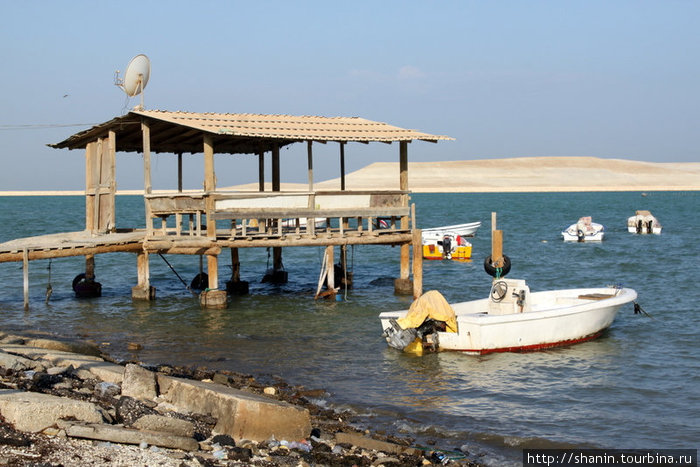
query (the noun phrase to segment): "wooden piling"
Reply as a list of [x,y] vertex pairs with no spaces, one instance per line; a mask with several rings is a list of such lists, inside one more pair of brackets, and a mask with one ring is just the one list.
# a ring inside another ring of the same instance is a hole
[[155,300],[156,294],[156,289],[150,285],[149,254],[146,250],[137,253],[137,285],[132,288],[132,300],[144,300],[148,301]]
[[23,282],[24,302],[23,302],[25,310],[28,310],[29,306],[29,264],[28,253],[27,248],[23,248]]
[[422,295],[423,278],[422,271],[422,232],[419,228],[413,231],[412,251],[413,249],[413,298],[416,299]]

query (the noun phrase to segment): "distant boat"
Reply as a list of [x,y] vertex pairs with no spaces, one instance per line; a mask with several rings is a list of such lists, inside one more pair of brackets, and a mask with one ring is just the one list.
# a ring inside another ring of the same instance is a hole
[[647,210],[637,210],[634,216],[628,217],[627,224],[628,232],[640,234],[661,234],[662,227],[656,218]]
[[472,249],[471,243],[464,239],[467,237],[473,237],[481,224],[480,222],[474,222],[470,223],[460,224],[424,229],[422,231],[422,236],[423,258],[433,260],[445,259],[462,260],[467,260],[471,259]]
[[427,292],[413,303],[409,310],[381,312],[379,316],[384,336],[389,346],[412,353],[449,350],[477,354],[500,352],[520,352],[540,350],[587,341],[597,337],[612,324],[618,311],[622,306],[635,300],[638,294],[632,289],[615,287],[556,290],[531,293],[524,280],[502,279],[493,283],[489,298],[450,304],[435,290]]
[[576,223],[569,226],[568,228],[561,232],[564,242],[599,242],[603,240],[604,236],[604,226],[598,223],[592,222],[592,219],[589,215],[581,218]]

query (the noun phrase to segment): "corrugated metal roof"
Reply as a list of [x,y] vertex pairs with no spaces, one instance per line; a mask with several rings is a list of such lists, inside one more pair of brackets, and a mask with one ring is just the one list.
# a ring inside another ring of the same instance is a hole
[[246,114],[174,112],[155,110],[134,110],[127,114],[78,133],[59,143],[49,145],[55,148],[83,148],[91,141],[112,131],[116,133],[117,151],[142,151],[141,120],[148,121],[151,129],[151,150],[155,152],[188,153],[201,153],[203,149],[202,134],[211,134],[214,141],[214,150],[218,153],[256,153],[262,150],[268,151],[274,145],[282,146],[302,141],[386,142],[421,140],[433,142],[454,139],[446,136],[433,135],[356,117],[334,117]]

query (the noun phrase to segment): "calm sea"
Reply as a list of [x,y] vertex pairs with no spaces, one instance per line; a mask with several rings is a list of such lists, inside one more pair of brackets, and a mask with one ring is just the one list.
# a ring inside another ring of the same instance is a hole
[[[419,226],[429,227],[480,220],[483,224],[473,241],[473,262],[464,263],[441,261],[424,263],[424,290],[437,289],[453,302],[486,297],[490,282],[481,264],[490,251],[490,212],[498,212],[498,228],[504,231],[505,253],[513,260],[510,277],[525,278],[533,291],[551,289],[619,284],[636,289],[640,306],[653,317],[634,314],[631,305],[622,309],[610,330],[596,341],[538,353],[478,356],[444,353],[416,357],[387,348],[381,336],[378,312],[409,307],[410,297],[394,296],[392,280],[399,272],[399,248],[362,246],[349,251],[356,285],[334,301],[313,301],[324,252],[319,248],[288,248],[283,259],[291,281],[281,287],[259,283],[271,260],[266,249],[241,250],[242,279],[250,282],[250,295],[233,299],[227,310],[203,310],[161,258],[151,256],[152,283],[158,290],[154,303],[132,303],[129,290],[136,282],[135,255],[116,253],[96,257],[97,279],[103,284],[103,297],[92,300],[76,300],[70,282],[84,267],[80,257],[30,262],[30,309],[24,312],[21,263],[0,263],[0,326],[3,330],[32,328],[94,339],[116,358],[135,358],[147,363],[199,365],[254,374],[263,380],[279,376],[294,384],[329,392],[319,403],[355,412],[361,425],[413,437],[419,446],[430,440],[447,449],[465,446],[489,465],[520,465],[522,448],[590,447],[609,448],[700,448],[700,346],[698,210],[699,192],[626,193],[470,194],[413,194]],[[84,198],[80,197],[1,197],[0,202],[0,241],[37,234],[83,229]],[[600,244],[563,244],[559,231],[586,214],[606,226],[606,240]],[[664,226],[661,236],[637,236],[626,232],[626,219],[639,209],[650,209]],[[139,197],[118,197],[118,227],[143,226],[143,200]],[[199,271],[199,258],[173,255],[166,258],[188,283]],[[223,284],[231,270],[226,253],[222,254],[219,274]],[[141,343],[143,350],[130,354],[127,342]],[[54,290],[48,305],[44,300],[48,283]]]

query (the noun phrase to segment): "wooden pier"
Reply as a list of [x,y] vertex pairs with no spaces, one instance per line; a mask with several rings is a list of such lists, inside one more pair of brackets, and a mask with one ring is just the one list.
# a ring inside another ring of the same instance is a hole
[[[230,249],[234,272],[230,282],[240,281],[239,248],[273,248],[273,272],[282,271],[282,248],[287,247],[321,246],[326,248],[327,288],[334,291],[334,247],[340,247],[340,266],[345,266],[345,248],[349,245],[388,245],[400,247],[400,269],[394,285],[398,293],[422,294],[422,253],[420,231],[416,229],[415,210],[411,204],[408,183],[408,144],[415,140],[435,142],[452,138],[417,132],[359,118],[298,117],[279,115],[193,113],[136,110],[77,134],[51,147],[86,150],[86,230],[81,232],[69,232],[18,239],[0,244],[0,262],[21,261],[25,263],[25,290],[28,261],[71,256],[84,256],[86,260],[85,281],[94,280],[94,255],[112,252],[135,252],[138,282],[132,289],[132,298],[151,300],[156,296],[149,279],[149,255],[158,253],[206,256],[208,286],[201,296],[202,306],[225,307],[227,291],[219,288],[218,258],[224,249]],[[345,147],[349,142],[399,144],[399,190],[350,190],[345,187]],[[143,155],[145,226],[117,229],[116,205],[116,152],[137,152]],[[224,154],[257,154],[259,159],[259,191],[238,192],[217,190],[214,163],[215,150]],[[308,189],[304,191],[280,191],[280,147],[306,141],[308,156]],[[340,191],[315,191],[313,184],[313,143],[339,143],[340,169]],[[178,161],[177,189],[167,192],[152,193],[150,154],[154,152],[175,153]],[[204,157],[204,176],[203,191],[182,191],[182,153],[202,153]],[[270,154],[272,191],[265,191],[265,154]]]

